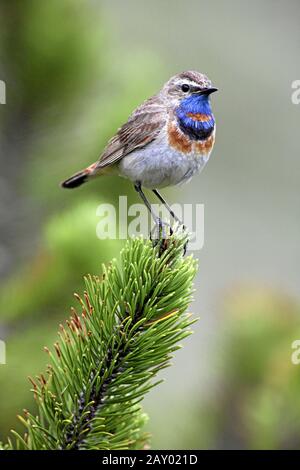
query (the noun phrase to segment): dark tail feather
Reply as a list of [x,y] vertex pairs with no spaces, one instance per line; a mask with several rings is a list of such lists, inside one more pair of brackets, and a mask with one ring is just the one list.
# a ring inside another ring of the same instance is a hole
[[88,174],[86,170],[84,170],[74,175],[63,182],[61,184],[62,187],[67,188],[71,188],[69,189],[75,188],[82,185],[83,183],[87,181],[89,175]]

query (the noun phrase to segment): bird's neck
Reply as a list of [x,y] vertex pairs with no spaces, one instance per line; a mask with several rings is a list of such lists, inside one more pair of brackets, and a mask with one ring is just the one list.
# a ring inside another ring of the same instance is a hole
[[213,132],[215,125],[215,121],[213,116],[208,95],[199,95],[195,94],[183,100],[176,110],[176,115],[180,129],[193,140],[206,140]]

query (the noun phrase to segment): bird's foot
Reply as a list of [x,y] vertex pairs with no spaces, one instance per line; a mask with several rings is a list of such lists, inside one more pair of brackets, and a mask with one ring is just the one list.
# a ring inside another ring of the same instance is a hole
[[187,251],[188,244],[188,240],[187,240],[183,247],[183,256],[185,256]]
[[161,256],[165,250],[169,247],[170,239],[173,234],[173,230],[170,224],[164,222],[159,218],[158,218],[155,223],[154,227],[150,233],[150,239],[152,242],[153,247],[155,247],[159,246],[159,256]]
[[[187,227],[182,224],[180,225],[175,224],[174,231],[170,224],[162,221],[160,218],[156,218],[155,225],[150,234],[150,238],[153,247],[158,247],[158,253],[160,257],[169,247],[171,243],[176,243],[181,238],[185,238],[185,242],[183,246],[183,257],[186,254],[189,240],[186,233]],[[176,241],[177,237],[171,237],[174,233],[178,234],[178,240]]]

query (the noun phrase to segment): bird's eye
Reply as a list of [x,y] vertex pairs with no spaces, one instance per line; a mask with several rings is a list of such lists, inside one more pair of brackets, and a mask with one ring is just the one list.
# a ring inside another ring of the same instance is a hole
[[190,90],[190,86],[187,84],[183,84],[181,88],[184,93],[185,91],[185,93],[189,91]]

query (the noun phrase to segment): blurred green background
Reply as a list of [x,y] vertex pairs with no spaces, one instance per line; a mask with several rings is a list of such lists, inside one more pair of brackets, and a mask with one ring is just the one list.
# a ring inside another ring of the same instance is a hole
[[103,202],[117,203],[119,195],[127,194],[131,202],[139,202],[129,183],[114,177],[104,178],[77,191],[61,191],[60,181],[97,158],[107,141],[136,105],[155,92],[171,75],[187,69],[199,70],[207,74],[220,89],[213,102],[218,127],[216,148],[205,171],[186,186],[164,191],[171,202],[205,203],[205,247],[195,254],[201,261],[192,311],[201,316],[193,336],[174,359],[176,365],[163,373],[167,381],[151,393],[143,405],[149,414],[153,448],[300,448],[300,367],[291,363],[292,341],[300,339],[299,252],[300,207],[299,198],[300,163],[299,154],[299,128],[300,106],[293,105],[291,83],[299,77],[300,5],[298,0],[253,0],[204,1],[78,0],[0,0],[0,79],[7,83],[7,104],[0,106],[0,337],[7,344],[7,364],[0,367],[0,439],[5,439],[10,429],[18,427],[16,414],[34,406],[26,377],[44,369],[46,357],[41,348],[54,342],[58,324],[66,318],[73,301],[72,293],[83,288],[82,276],[87,273],[99,273],[102,264],[117,255],[124,241],[102,241],[96,238],[96,207]]

